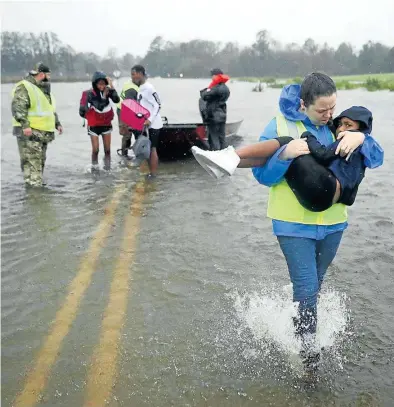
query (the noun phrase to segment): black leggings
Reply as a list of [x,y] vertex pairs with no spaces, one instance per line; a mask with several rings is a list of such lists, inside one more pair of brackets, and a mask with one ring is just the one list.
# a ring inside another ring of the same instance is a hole
[[[330,170],[319,163],[316,160],[311,154],[296,157],[289,167],[285,175],[285,179],[295,195],[300,204],[305,208],[314,212],[320,212],[325,210],[332,206],[334,197],[336,192],[337,182],[336,178]],[[290,137],[279,137],[276,138],[281,146],[288,144],[294,138]]]

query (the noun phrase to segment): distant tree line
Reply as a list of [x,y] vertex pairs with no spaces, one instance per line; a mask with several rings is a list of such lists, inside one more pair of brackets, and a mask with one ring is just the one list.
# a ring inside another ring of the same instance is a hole
[[336,49],[326,44],[320,45],[310,38],[301,45],[294,43],[284,45],[272,38],[265,29],[257,33],[255,41],[251,46],[242,47],[232,41],[224,44],[216,42],[196,39],[188,42],[175,42],[165,41],[160,35],[153,39],[145,56],[139,57],[129,53],[119,57],[116,48],[110,48],[106,56],[99,56],[94,53],[78,52],[68,45],[63,43],[56,34],[49,32],[38,34],[14,32],[2,32],[1,37],[2,42],[1,57],[1,71],[3,76],[19,76],[24,74],[38,61],[46,61],[56,75],[79,78],[89,76],[98,69],[111,74],[117,69],[124,75],[129,75],[131,66],[138,62],[143,64],[151,76],[172,77],[182,75],[189,78],[206,77],[212,67],[219,67],[234,77],[287,77],[302,76],[308,72],[320,70],[332,75],[364,74],[369,73],[394,73],[394,47],[371,41],[363,45],[358,53],[351,44],[343,42]]
[[39,34],[15,32],[6,32],[1,32],[1,70],[2,76],[17,77],[26,74],[37,62],[42,61],[48,64],[55,75],[70,79],[75,78],[83,78],[87,76],[91,76],[93,72],[99,69],[110,74],[116,70],[122,71],[126,70],[129,72],[131,66],[142,58],[127,53],[119,58],[116,48],[110,48],[105,56],[100,56],[91,52],[78,52],[68,45],[63,43],[55,33],[51,32],[44,32]]

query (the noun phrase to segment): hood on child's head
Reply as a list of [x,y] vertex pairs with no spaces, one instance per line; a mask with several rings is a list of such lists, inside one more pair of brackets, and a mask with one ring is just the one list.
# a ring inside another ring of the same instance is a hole
[[345,117],[354,121],[359,121],[362,125],[360,131],[367,134],[372,134],[372,127],[373,117],[371,111],[366,108],[362,106],[352,106],[351,108],[347,109],[341,113],[335,118],[333,122],[336,128],[338,126],[340,119]]
[[100,80],[104,80],[104,81],[108,86],[108,81],[105,73],[100,71],[96,71],[93,75],[92,80],[92,87],[95,89],[97,89],[97,82]]

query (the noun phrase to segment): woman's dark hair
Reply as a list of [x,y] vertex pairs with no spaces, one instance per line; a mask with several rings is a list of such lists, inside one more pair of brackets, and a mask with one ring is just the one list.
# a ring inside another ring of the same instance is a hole
[[334,81],[327,75],[322,73],[311,73],[305,77],[301,85],[301,91],[300,98],[304,101],[305,107],[313,104],[317,98],[324,96],[330,96],[337,91]]

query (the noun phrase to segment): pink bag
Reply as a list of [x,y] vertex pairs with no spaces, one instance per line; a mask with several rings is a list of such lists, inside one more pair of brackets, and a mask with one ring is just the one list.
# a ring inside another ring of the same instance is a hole
[[120,120],[133,129],[140,131],[143,131],[145,121],[149,118],[150,112],[142,106],[136,101],[131,99],[127,99],[122,102],[120,116]]

